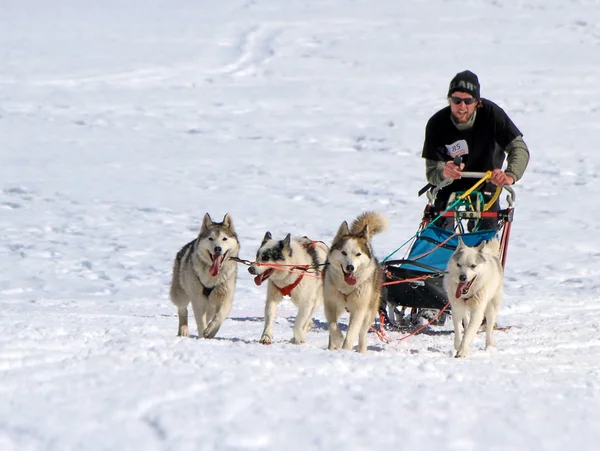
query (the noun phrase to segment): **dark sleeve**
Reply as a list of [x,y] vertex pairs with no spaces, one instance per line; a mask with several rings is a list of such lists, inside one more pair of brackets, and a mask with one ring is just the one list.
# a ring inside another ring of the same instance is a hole
[[504,149],[518,137],[522,136],[522,134],[503,109],[497,105],[489,101],[486,102],[491,106],[495,127],[495,139],[499,146]]
[[435,137],[440,135],[441,131],[438,118],[439,114],[437,114],[430,118],[426,126],[425,133],[425,137],[422,154],[422,158],[438,161],[445,161],[449,159],[446,154],[444,146],[437,141]]

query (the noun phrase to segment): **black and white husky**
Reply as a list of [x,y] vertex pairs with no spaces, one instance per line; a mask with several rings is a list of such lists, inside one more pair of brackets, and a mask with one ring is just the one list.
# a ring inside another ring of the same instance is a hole
[[[248,268],[249,273],[255,276],[254,280],[256,285],[260,285],[264,282],[268,281],[265,308],[265,324],[260,343],[270,345],[273,341],[273,323],[277,308],[284,296],[289,296],[298,310],[293,329],[292,343],[300,344],[305,342],[305,337],[312,324],[312,315],[316,308],[322,304],[322,281],[320,275],[320,270],[325,261],[327,246],[320,242],[314,242],[306,237],[294,238],[289,234],[282,240],[274,240],[270,232],[266,233],[256,255],[256,262]],[[310,272],[304,271],[310,268]]]

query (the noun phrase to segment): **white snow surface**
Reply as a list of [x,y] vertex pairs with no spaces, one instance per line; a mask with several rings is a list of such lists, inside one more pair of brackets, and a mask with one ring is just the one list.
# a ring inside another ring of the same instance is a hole
[[[596,450],[600,439],[600,245],[596,236],[600,219],[597,198],[600,168],[600,3],[596,0],[430,0],[408,1],[334,0],[287,2],[274,0],[172,1],[0,0],[0,450],[13,450]],[[479,74],[483,95],[503,107],[521,130],[531,152],[530,167],[516,187],[517,201],[506,271],[505,296],[498,322],[513,328],[496,334],[498,350],[484,351],[484,334],[477,335],[470,358],[454,360],[451,322],[399,342],[404,332],[389,332],[392,343],[384,344],[371,332],[368,353],[327,351],[328,334],[322,308],[304,345],[290,345],[295,308],[286,299],[277,313],[274,345],[260,346],[266,288],[255,286],[245,267],[240,267],[232,312],[214,340],[176,337],[177,315],[168,297],[173,258],[180,247],[196,236],[206,211],[218,220],[230,212],[241,241],[240,257],[252,260],[264,233],[303,235],[330,243],[341,222],[370,209],[385,213],[391,226],[372,243],[382,259],[416,233],[426,200],[415,195],[425,182],[421,150],[426,120],[444,104],[449,79],[466,68]]]

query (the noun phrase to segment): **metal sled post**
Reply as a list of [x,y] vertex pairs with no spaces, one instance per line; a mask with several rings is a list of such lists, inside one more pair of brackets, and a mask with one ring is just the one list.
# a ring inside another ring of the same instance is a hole
[[507,197],[507,201],[509,205],[507,209],[506,217],[504,220],[504,229],[502,235],[500,244],[501,256],[501,263],[504,270],[507,257],[508,246],[510,237],[511,229],[514,216],[514,209],[515,193],[511,186],[507,186],[502,187],[510,193]]

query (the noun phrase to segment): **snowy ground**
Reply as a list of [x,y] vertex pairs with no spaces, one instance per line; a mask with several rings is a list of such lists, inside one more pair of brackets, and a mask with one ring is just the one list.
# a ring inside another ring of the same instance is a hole
[[[600,4],[597,0],[391,1],[324,0],[319,2],[237,1],[120,2],[0,0],[0,331],[0,450],[327,450],[331,449],[590,450],[598,448],[600,412],[600,246],[595,238],[600,216],[594,200],[600,169],[597,147],[600,136]],[[372,333],[368,353],[328,352],[326,325],[321,311],[304,347],[288,344],[295,309],[288,301],[280,307],[272,347],[259,346],[265,293],[241,267],[233,311],[214,341],[176,338],[177,319],[167,293],[175,251],[197,234],[203,214],[232,216],[242,244],[241,257],[251,260],[266,230],[281,238],[288,232],[330,242],[341,221],[373,208],[388,215],[392,227],[373,241],[379,257],[386,256],[415,233],[425,201],[415,195],[424,182],[424,164],[420,157],[425,122],[444,103],[448,82],[455,73],[468,68],[480,75],[482,94],[504,107],[523,133],[532,153],[530,167],[517,189],[517,209],[507,267],[504,304],[499,321],[515,327],[497,334],[498,352],[485,352],[481,335],[469,360],[452,359],[452,326],[432,327],[422,334],[383,345]]]

